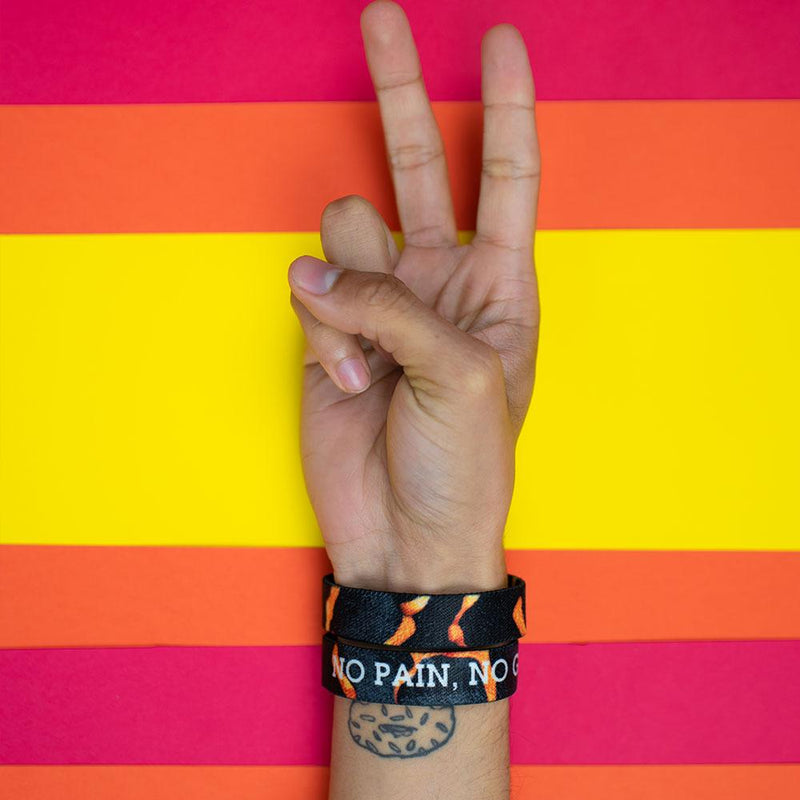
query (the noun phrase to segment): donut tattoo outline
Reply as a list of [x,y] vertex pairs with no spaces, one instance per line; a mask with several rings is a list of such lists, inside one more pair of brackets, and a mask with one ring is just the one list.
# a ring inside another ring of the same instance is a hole
[[383,758],[408,758],[425,756],[442,748],[452,737],[456,724],[454,705],[422,706],[401,706],[352,700],[349,708],[348,729],[351,737],[355,744],[373,754]]

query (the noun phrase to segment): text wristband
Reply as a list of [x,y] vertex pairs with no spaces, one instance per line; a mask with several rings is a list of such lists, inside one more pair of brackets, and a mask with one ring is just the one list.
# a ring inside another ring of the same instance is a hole
[[519,657],[517,640],[495,647],[472,651],[458,650],[443,652],[415,652],[402,649],[376,647],[343,640],[327,633],[323,636],[322,655],[323,686],[336,695],[364,702],[410,705],[459,705],[491,702],[509,697],[516,690]]
[[333,581],[333,574],[323,577],[322,622],[325,631],[352,641],[378,645],[402,646],[409,650],[421,651],[428,650],[483,649],[504,644],[523,636],[526,630],[525,581],[509,574],[507,588],[474,593],[430,594],[400,593],[341,586]]

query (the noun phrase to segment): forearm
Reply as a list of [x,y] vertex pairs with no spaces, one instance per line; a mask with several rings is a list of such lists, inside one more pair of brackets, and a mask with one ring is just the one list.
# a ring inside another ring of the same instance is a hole
[[[507,698],[484,703],[448,706],[397,705],[359,702],[335,696],[332,735],[330,800],[385,800],[446,797],[452,800],[505,800],[509,793],[509,711]],[[506,585],[507,577],[504,555],[501,548],[490,548],[466,568],[451,563],[443,570],[439,558],[409,558],[396,565],[389,577],[358,569],[338,571],[338,583],[394,591],[470,592],[497,589]]]
[[[452,706],[452,731],[448,734],[431,725],[431,716],[421,725],[427,710],[423,707],[387,706],[362,711],[355,707],[356,715],[376,716],[376,721],[362,720],[363,730],[374,737],[376,730],[381,738],[378,719],[385,709],[388,724],[391,717],[410,714],[417,731],[412,736],[396,738],[395,743],[405,751],[413,741],[415,751],[426,751],[415,757],[384,756],[354,741],[350,718],[352,701],[336,696],[334,703],[332,740],[330,800],[400,800],[444,797],[455,800],[503,800],[509,793],[508,700],[499,700],[491,703]],[[375,749],[387,750],[385,741],[375,741]]]

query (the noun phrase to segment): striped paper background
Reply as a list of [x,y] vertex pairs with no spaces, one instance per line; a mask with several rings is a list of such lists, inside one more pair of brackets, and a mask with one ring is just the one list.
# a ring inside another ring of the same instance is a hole
[[[328,566],[302,480],[298,444],[302,335],[288,301],[287,266],[299,253],[321,254],[317,225],[323,205],[340,194],[362,193],[398,228],[379,119],[361,49],[358,17],[364,2],[201,0],[130,3],[4,0],[0,21],[0,470],[0,796],[14,800],[107,800],[324,798],[327,778],[330,698],[318,684],[319,579]],[[509,567],[529,580],[530,629],[522,644],[522,685],[512,701],[512,789],[515,800],[790,800],[800,783],[800,321],[800,4],[770,0],[602,2],[598,0],[405,0],[448,155],[459,229],[466,240],[474,226],[480,163],[479,41],[486,27],[507,20],[521,28],[532,54],[543,165],[536,253],[544,309],[537,386],[519,446],[517,482],[506,535]],[[302,698],[302,712],[290,714],[285,698]]]

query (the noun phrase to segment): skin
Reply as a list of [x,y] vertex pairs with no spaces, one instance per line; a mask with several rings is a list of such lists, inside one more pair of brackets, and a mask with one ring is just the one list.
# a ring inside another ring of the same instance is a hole
[[[502,537],[513,492],[516,443],[530,403],[534,379],[539,313],[533,250],[541,165],[534,109],[534,87],[525,43],[515,27],[502,23],[485,32],[481,45],[484,127],[482,177],[475,235],[468,244],[459,244],[442,141],[422,79],[419,59],[407,18],[397,3],[379,0],[362,11],[361,26],[365,52],[379,104],[404,243],[401,253],[381,216],[366,199],[355,196],[339,198],[323,209],[321,235],[326,261],[303,255],[289,266],[290,301],[306,337],[300,450],[305,480],[337,582],[351,586],[413,592],[479,591],[504,586],[506,574]],[[508,701],[456,707],[456,729],[445,748],[426,757],[404,760],[377,757],[352,742],[347,731],[349,700],[335,698],[331,782],[332,800],[447,795],[459,798],[502,798],[508,795]],[[367,370],[367,385],[359,389],[349,388],[340,369],[351,358]]]

